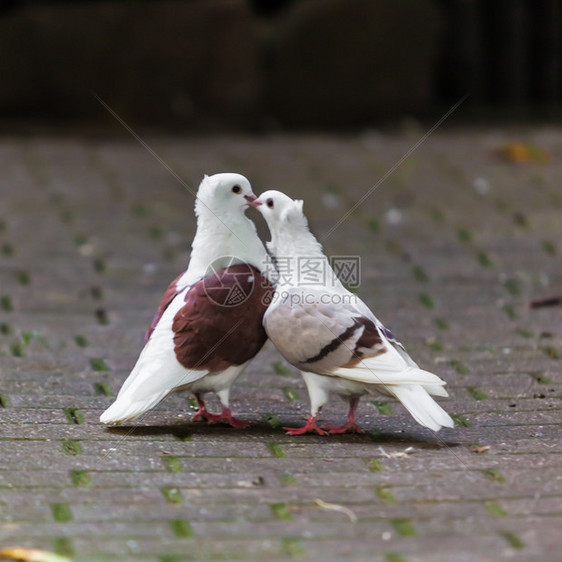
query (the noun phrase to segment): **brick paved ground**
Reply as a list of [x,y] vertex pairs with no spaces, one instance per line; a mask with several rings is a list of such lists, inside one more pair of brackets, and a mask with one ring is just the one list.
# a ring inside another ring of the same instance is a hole
[[[97,423],[100,413],[109,405],[141,349],[143,332],[168,282],[184,268],[194,228],[192,196],[133,139],[7,138],[0,139],[0,545],[22,545],[56,551],[78,561],[133,560],[168,562],[184,560],[362,560],[388,561],[560,560],[562,513],[561,391],[562,307],[530,311],[529,300],[562,293],[562,190],[562,130],[446,131],[434,135],[397,169],[325,243],[328,253],[362,255],[362,296],[399,335],[418,362],[446,378],[452,397],[443,403],[459,424],[436,435],[417,425],[396,402],[362,400],[358,419],[370,431],[360,436],[286,437],[279,424],[300,424],[307,411],[306,392],[298,375],[268,345],[233,390],[233,410],[257,424],[247,431],[190,423],[191,403],[182,395],[172,396],[135,426],[111,431]],[[421,136],[421,130],[401,134],[371,134],[348,138],[313,136],[254,138],[147,139],[156,152],[194,188],[204,173],[235,170],[249,176],[257,193],[273,187],[303,198],[315,232],[322,236]],[[493,150],[516,139],[550,151],[551,163],[512,164],[502,161]],[[325,412],[324,421],[342,421],[346,407],[335,398]],[[349,512],[325,509],[316,500],[344,506]]]

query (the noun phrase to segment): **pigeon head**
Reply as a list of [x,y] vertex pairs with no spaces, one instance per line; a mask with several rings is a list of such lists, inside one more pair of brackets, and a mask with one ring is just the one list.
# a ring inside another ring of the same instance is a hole
[[237,214],[244,211],[249,206],[258,207],[260,204],[252,190],[250,183],[244,176],[234,173],[221,173],[210,176],[205,176],[201,183],[197,194],[196,213],[200,214],[205,208],[216,215]]
[[322,248],[308,227],[308,221],[303,212],[303,201],[292,199],[283,193],[275,190],[270,190],[261,194],[258,199],[262,204],[257,208],[266,221],[271,235],[271,241],[266,242],[267,249],[276,258],[283,256],[288,257],[293,256],[323,256]]
[[270,190],[261,194],[258,199],[261,204],[258,209],[265,219],[269,227],[272,231],[282,224],[289,224],[292,226],[307,226],[307,220],[303,213],[303,200],[294,200],[283,193],[275,190]]

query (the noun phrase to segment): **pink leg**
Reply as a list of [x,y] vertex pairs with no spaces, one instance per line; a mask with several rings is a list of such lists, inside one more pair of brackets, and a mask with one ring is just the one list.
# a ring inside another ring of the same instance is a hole
[[213,414],[208,411],[203,400],[199,394],[194,394],[198,405],[198,409],[192,417],[192,421],[196,421],[200,420],[203,421],[207,421],[211,423],[215,423],[221,420],[221,416],[219,415]]
[[363,429],[355,422],[355,411],[358,405],[360,397],[358,396],[353,396],[350,400],[350,405],[349,410],[347,416],[347,420],[345,424],[341,426],[326,426],[322,428],[326,430],[331,434],[340,434],[350,432],[363,433]]
[[223,423],[235,428],[245,428],[251,426],[253,422],[239,420],[233,417],[229,408],[223,405],[221,415],[215,417],[219,418],[210,422],[213,423]]
[[320,435],[326,435],[326,431],[325,431],[318,426],[316,420],[316,416],[310,415],[307,420],[306,424],[300,428],[294,428],[284,427],[288,435],[300,435],[308,433],[313,433],[315,432]]
[[235,428],[245,428],[252,425],[252,423],[239,420],[233,417],[229,408],[223,405],[221,414],[212,414],[207,410],[203,400],[199,394],[194,394],[199,407],[196,413],[192,417],[192,421],[205,420],[210,423],[224,423]]

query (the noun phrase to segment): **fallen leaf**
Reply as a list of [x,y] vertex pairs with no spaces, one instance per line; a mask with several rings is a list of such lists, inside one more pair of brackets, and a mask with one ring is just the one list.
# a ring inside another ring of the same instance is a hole
[[352,523],[357,523],[358,519],[355,513],[350,509],[342,505],[325,502],[320,499],[315,499],[315,503],[320,507],[327,510],[331,510],[340,512],[346,514],[349,518]]
[[499,147],[496,151],[497,155],[504,160],[514,163],[537,163],[541,164],[550,162],[550,154],[544,149],[534,145],[516,142],[511,142]]
[[0,559],[18,560],[24,562],[72,562],[70,558],[46,551],[21,547],[9,547],[4,549],[0,550]]
[[482,454],[490,450],[491,448],[491,446],[472,446],[470,450],[475,453],[478,454]]

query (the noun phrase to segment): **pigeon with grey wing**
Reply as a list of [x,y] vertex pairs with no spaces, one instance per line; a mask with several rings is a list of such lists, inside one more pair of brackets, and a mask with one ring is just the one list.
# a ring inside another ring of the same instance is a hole
[[[302,428],[286,428],[290,434],[361,431],[355,420],[355,410],[362,395],[379,393],[397,398],[406,408],[418,423],[435,431],[443,427],[453,427],[453,420],[430,396],[448,396],[444,388],[445,382],[434,374],[419,368],[402,346],[357,296],[345,289],[331,268],[320,244],[310,231],[302,209],[303,201],[294,201],[283,193],[271,190],[258,197],[262,204],[258,209],[267,221],[272,240],[266,245],[279,266],[279,275],[272,303],[264,315],[264,326],[269,337],[283,356],[302,373],[310,397],[311,409],[307,422]],[[332,392],[338,394],[350,403],[346,424],[322,428],[317,425],[317,416]],[[302,275],[302,266],[307,262],[316,262]]]

